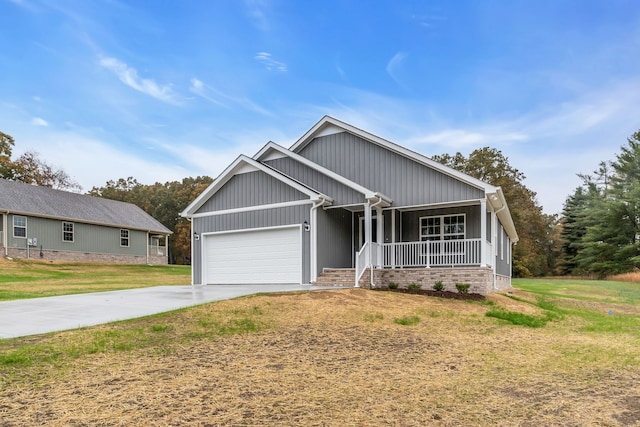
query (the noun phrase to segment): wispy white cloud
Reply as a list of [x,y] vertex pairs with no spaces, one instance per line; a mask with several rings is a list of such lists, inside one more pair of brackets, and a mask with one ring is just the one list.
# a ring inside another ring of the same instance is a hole
[[435,23],[441,22],[447,20],[444,16],[428,14],[413,14],[408,17],[412,20],[418,23],[421,27],[428,28],[433,27]]
[[409,138],[406,142],[412,146],[424,144],[438,144],[457,149],[469,147],[477,147],[499,143],[525,141],[529,139],[529,136],[523,133],[508,131],[507,132],[487,129],[482,130],[449,129],[433,133],[427,133],[423,135],[419,135]]
[[33,119],[32,117],[31,123],[32,125],[45,127],[49,126],[49,123],[45,120],[39,117],[34,117]]
[[119,78],[122,83],[140,92],[153,97],[164,102],[175,104],[179,103],[176,95],[170,85],[160,85],[153,80],[139,77],[136,69],[131,67],[117,59],[112,57],[101,57],[99,61],[100,65],[112,72]]
[[[204,99],[215,104],[228,109],[230,108],[229,104],[237,105],[247,110],[259,113],[259,114],[267,116],[272,116],[272,113],[248,98],[239,96],[231,96],[222,92],[198,79],[194,77],[191,80],[189,91]],[[228,101],[224,103],[222,100]]]
[[271,53],[265,52],[258,52],[254,58],[260,62],[270,71],[287,72],[288,70],[287,64],[273,59]]
[[267,2],[264,0],[245,0],[245,4],[248,13],[255,26],[262,31],[268,31],[270,28],[269,22],[266,15],[267,6]]
[[386,70],[390,77],[399,85],[403,86],[397,75],[402,65],[408,54],[404,52],[398,52],[391,58],[386,67]]
[[212,96],[211,93],[218,95],[217,91],[210,87],[206,85],[200,80],[195,77],[191,79],[191,84],[189,90],[193,93],[215,104],[223,107],[228,108],[224,103],[217,99]]

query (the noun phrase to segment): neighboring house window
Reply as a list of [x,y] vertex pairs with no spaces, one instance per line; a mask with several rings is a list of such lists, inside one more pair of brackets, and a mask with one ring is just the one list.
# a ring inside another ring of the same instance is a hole
[[465,239],[465,214],[457,214],[455,215],[448,215],[425,217],[420,218],[420,241],[445,240],[452,240]]
[[62,229],[63,233],[62,238],[63,242],[74,242],[74,223],[70,222],[63,222],[62,225]]
[[129,247],[129,230],[123,229],[121,229],[120,232],[120,246],[125,247]]
[[22,216],[13,216],[13,238],[26,238],[27,234],[26,229],[27,225],[27,221],[26,217]]

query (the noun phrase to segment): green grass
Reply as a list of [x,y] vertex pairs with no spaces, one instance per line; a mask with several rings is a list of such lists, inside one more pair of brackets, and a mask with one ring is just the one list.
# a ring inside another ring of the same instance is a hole
[[[0,381],[15,379],[27,368],[38,370],[51,366],[62,369],[74,360],[89,355],[123,352],[129,352],[146,349],[152,352],[165,354],[177,345],[197,345],[197,341],[203,339],[215,339],[219,337],[258,332],[267,329],[272,326],[265,316],[265,309],[255,306],[244,309],[212,309],[215,303],[206,307],[198,307],[190,310],[195,314],[185,323],[184,316],[189,309],[182,309],[171,312],[89,328],[66,332],[64,339],[48,339],[54,335],[49,334],[33,337],[0,340]],[[14,347],[13,342],[21,344]]]
[[589,301],[610,302],[618,302],[628,304],[640,304],[640,284],[636,283],[599,280],[552,279],[541,278],[539,279],[513,279],[513,287],[520,289],[542,296]]
[[29,260],[12,260],[0,259],[0,301],[82,293],[118,290],[163,285],[185,285],[190,283],[191,270],[189,266],[164,265],[160,266],[75,263],[57,263]]
[[534,316],[502,309],[498,308],[493,308],[486,313],[486,317],[492,317],[507,321],[512,324],[536,328],[544,327],[549,319],[543,316]]
[[411,316],[406,316],[399,318],[394,318],[394,323],[402,325],[409,326],[418,324],[421,320],[419,316],[415,315]]
[[552,279],[540,278],[542,279],[513,279],[513,286],[529,293],[534,297],[535,301],[511,296],[512,299],[538,306],[545,311],[545,317],[549,320],[560,320],[567,318],[580,322],[580,329],[585,332],[602,333],[620,333],[629,334],[640,338],[640,284],[627,282],[596,280]]

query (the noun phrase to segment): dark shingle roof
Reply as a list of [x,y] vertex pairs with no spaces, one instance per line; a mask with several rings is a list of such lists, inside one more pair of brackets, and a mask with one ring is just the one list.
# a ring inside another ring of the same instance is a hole
[[136,205],[128,203],[79,194],[0,179],[0,212],[8,211],[27,215],[49,217],[73,221],[90,223],[169,234],[171,231]]

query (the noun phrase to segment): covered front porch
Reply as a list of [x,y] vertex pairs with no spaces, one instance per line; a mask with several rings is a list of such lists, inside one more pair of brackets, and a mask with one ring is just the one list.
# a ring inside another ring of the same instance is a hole
[[467,201],[449,204],[439,204],[398,208],[382,203],[376,205],[372,203],[363,206],[362,210],[354,212],[353,235],[355,252],[353,265],[355,269],[354,285],[359,286],[363,281],[363,275],[369,270],[370,285],[375,287],[375,277],[387,277],[373,274],[373,270],[390,269],[443,268],[447,269],[476,267],[491,270],[495,269],[495,237],[491,232],[498,229],[496,215],[485,199]]

